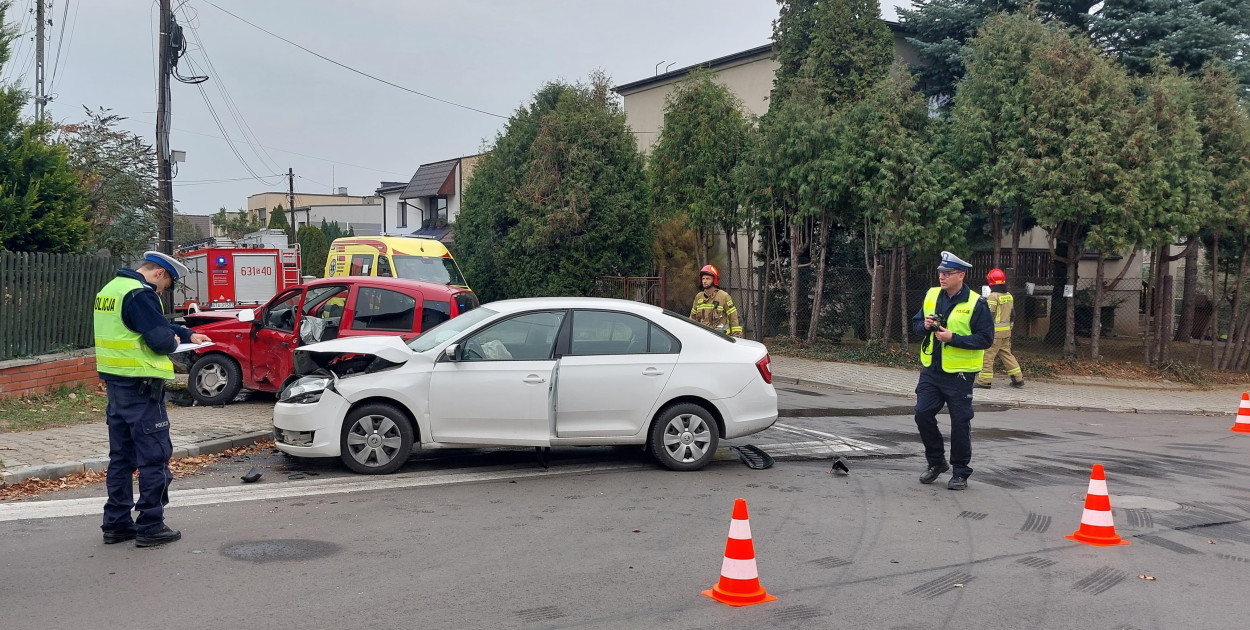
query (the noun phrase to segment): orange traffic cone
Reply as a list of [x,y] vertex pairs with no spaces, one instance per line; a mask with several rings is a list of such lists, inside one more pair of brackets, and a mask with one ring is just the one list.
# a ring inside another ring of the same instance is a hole
[[1229,429],[1234,432],[1250,433],[1250,393],[1243,393],[1235,424]]
[[769,594],[760,586],[746,504],[744,499],[740,498],[735,501],[727,543],[718,584],[711,589],[702,591],[704,595],[731,606],[746,606],[778,600]]
[[1102,464],[1095,464],[1092,470],[1084,509],[1079,529],[1065,538],[1088,544],[1098,546],[1106,546],[1129,545],[1129,541],[1122,540],[1115,530],[1104,470]]

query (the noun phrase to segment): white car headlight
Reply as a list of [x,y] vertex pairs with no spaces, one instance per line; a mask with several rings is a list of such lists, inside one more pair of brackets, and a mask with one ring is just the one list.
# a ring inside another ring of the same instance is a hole
[[330,386],[331,378],[322,376],[306,376],[298,379],[283,390],[279,398],[280,402],[299,404],[308,404],[318,402],[322,394]]

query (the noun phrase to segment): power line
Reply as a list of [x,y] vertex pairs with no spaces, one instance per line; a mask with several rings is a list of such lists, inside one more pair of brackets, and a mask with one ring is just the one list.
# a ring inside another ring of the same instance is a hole
[[[333,164],[338,164],[373,172],[382,173],[406,177],[410,177],[410,174],[406,175],[402,173],[350,163],[343,162],[266,145],[258,145],[267,149]],[[227,140],[221,136],[200,132],[176,128],[171,129],[183,133],[221,140]],[[135,118],[136,122],[143,122],[147,124],[152,124],[151,121],[143,120]]]
[[456,107],[499,118],[505,119],[508,117],[437,97],[397,84],[357,69],[325,56],[253,23],[221,7],[210,0],[203,0],[209,5],[244,23],[273,37],[289,44],[326,61],[350,71],[398,89],[429,99]]
[[60,21],[60,30],[57,36],[57,52],[54,60],[53,67],[49,84],[49,91],[51,91],[55,81],[56,71],[59,64],[67,19],[70,0],[64,0],[64,4],[62,18]]
[[206,90],[203,87],[202,83],[195,84],[208,108],[210,114],[224,138],[227,142],[231,151],[240,163],[256,180],[271,186],[277,185],[265,180],[259,175],[255,171],[243,157],[230,137],[214,108]]
[[[217,70],[211,59],[195,24],[198,19],[198,13],[191,14],[187,11],[195,11],[191,7],[183,13],[187,18],[187,25],[202,55],[207,66],[208,73],[216,77],[216,85],[224,100],[226,106],[240,131],[243,135],[243,139],[251,149],[254,155],[266,166],[276,172],[282,169],[261,145],[258,137],[252,129],[226,86],[222,73]],[[178,8],[185,8],[186,0]]]
[[[244,181],[249,181],[257,179],[248,175],[247,177],[216,179],[194,180],[179,181],[175,180],[174,185],[179,186],[186,186],[205,185]],[[278,177],[284,174],[271,174],[266,177]]]

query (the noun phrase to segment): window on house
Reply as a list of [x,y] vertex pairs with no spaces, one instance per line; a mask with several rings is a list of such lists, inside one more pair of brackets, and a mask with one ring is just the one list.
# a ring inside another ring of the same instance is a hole
[[429,197],[427,201],[427,206],[429,210],[429,218],[431,224],[435,224],[441,221],[445,223],[448,219],[448,214],[447,201],[446,197]]
[[406,228],[408,225],[408,209],[409,207],[407,202],[401,201],[398,205],[398,212],[397,227],[402,228]]

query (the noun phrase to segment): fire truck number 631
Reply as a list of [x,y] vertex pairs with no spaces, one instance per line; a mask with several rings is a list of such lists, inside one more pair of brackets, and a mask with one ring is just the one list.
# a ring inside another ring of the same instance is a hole
[[258,276],[262,275],[267,276],[272,276],[274,272],[272,267],[267,266],[263,267],[243,266],[239,268],[239,276]]

